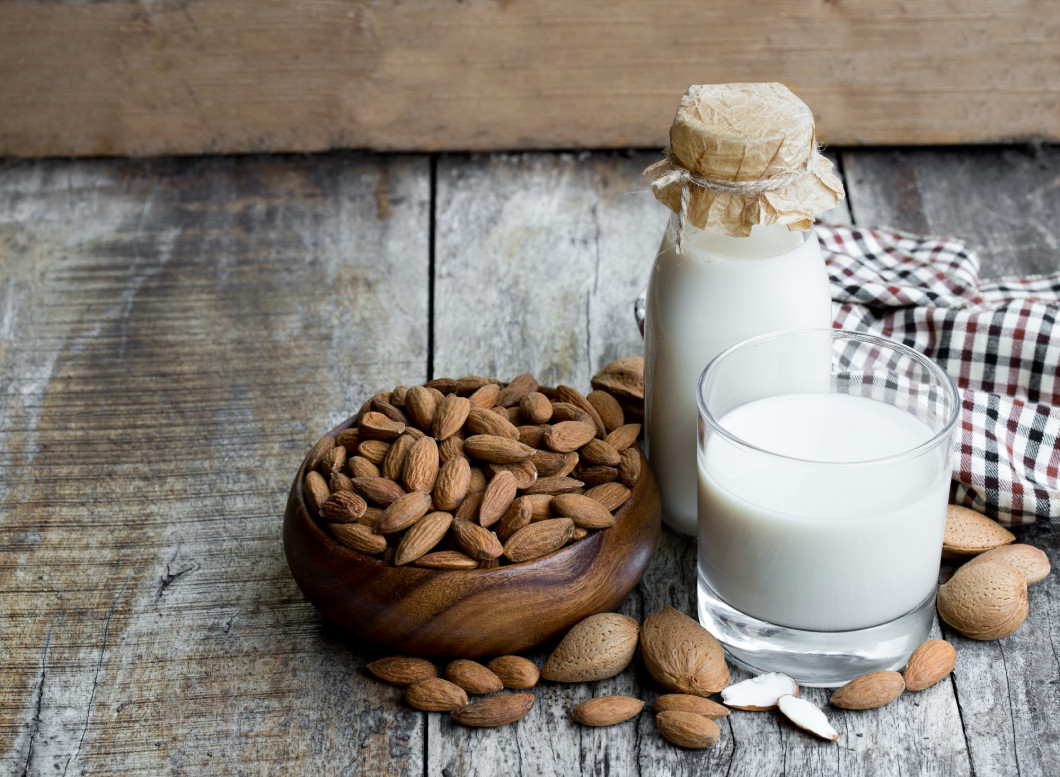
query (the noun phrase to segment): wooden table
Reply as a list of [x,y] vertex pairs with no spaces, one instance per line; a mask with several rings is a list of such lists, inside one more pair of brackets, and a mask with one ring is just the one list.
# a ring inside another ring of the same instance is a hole
[[[650,713],[615,729],[583,729],[571,723],[570,708],[592,694],[629,693],[649,700],[659,693],[641,668],[592,685],[539,685],[535,710],[518,724],[497,730],[469,730],[403,705],[399,690],[373,681],[362,668],[372,653],[343,639],[303,600],[286,567],[280,540],[281,514],[292,474],[310,444],[378,389],[468,372],[507,378],[531,370],[544,381],[586,387],[593,372],[612,359],[641,350],[631,303],[644,284],[666,217],[639,175],[656,153],[491,156],[312,156],[79,161],[9,161],[0,168],[0,769],[13,775],[137,774],[650,775],[1054,775],[1060,773],[1058,575],[1032,587],[1030,620],[1009,639],[978,644],[941,629],[960,654],[953,679],[872,712],[828,711],[841,736],[837,745],[812,739],[768,713],[735,713],[723,722],[721,742],[708,751],[684,752],[659,738]],[[1056,270],[1060,245],[1060,148],[835,151],[849,190],[849,207],[829,218],[965,237],[982,252],[984,276]],[[652,567],[621,610],[639,619],[667,603],[692,613],[694,553],[689,541],[665,531]],[[1045,525],[1018,532],[1060,562],[1060,539]],[[824,705],[827,692],[807,688],[805,696]]]

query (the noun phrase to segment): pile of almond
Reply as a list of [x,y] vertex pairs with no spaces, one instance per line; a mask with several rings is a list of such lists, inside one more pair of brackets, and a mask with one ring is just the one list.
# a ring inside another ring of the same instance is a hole
[[616,512],[627,502],[640,475],[641,456],[635,443],[642,425],[626,419],[643,417],[643,359],[631,357],[614,361],[593,377],[594,390],[585,396],[573,387],[544,388],[528,373],[505,383],[476,376],[434,379],[424,384],[376,394],[361,407],[352,426],[317,443],[307,456],[304,490],[307,508],[339,543],[362,553],[381,558],[391,564],[450,570],[487,568],[539,558],[614,524]]

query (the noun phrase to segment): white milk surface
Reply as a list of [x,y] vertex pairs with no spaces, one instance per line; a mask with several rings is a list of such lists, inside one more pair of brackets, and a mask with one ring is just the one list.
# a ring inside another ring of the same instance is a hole
[[782,224],[754,228],[749,238],[735,238],[688,229],[683,253],[676,253],[672,224],[663,240],[651,274],[647,297],[645,327],[645,432],[647,452],[660,489],[664,521],[673,529],[695,537],[697,522],[696,432],[698,423],[697,386],[699,376],[710,361],[722,351],[750,337],[786,329],[832,327],[831,302],[827,275],[816,237],[788,231]]
[[887,461],[932,439],[932,431],[916,417],[881,401],[835,393],[810,393],[768,397],[740,406],[720,419],[720,425],[755,448],[735,444],[721,435],[713,433],[699,459],[699,569],[715,593],[739,611],[774,624],[809,630],[851,630],[882,624],[911,611],[930,594],[937,580],[950,478],[948,451],[937,447],[922,455]]

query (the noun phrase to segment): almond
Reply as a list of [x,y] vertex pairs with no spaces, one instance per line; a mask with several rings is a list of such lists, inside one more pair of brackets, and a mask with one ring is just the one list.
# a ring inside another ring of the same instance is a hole
[[332,493],[343,491],[352,492],[352,482],[349,476],[341,472],[333,472],[328,482],[328,487]]
[[527,689],[535,686],[539,679],[540,673],[535,663],[528,659],[515,655],[497,657],[489,661],[486,667],[499,677],[505,687],[511,689]]
[[471,469],[468,460],[462,457],[454,457],[441,466],[433,492],[434,505],[440,510],[453,510],[463,501],[470,487],[471,475]]
[[305,467],[307,471],[314,470],[319,466],[325,454],[336,446],[336,438],[332,436],[325,436],[314,445],[306,456]]
[[438,551],[426,554],[413,562],[414,566],[431,569],[442,570],[460,570],[477,569],[479,561],[461,552],[460,551]]
[[516,406],[524,396],[538,389],[538,382],[531,374],[523,374],[516,377],[508,384],[501,389],[497,402],[497,404],[506,408]]
[[665,694],[656,698],[653,707],[655,712],[674,711],[682,711],[689,712],[713,719],[729,716],[730,712],[728,708],[709,699],[703,697],[687,694]]
[[721,691],[723,703],[732,708],[749,711],[762,711],[775,708],[782,696],[798,696],[799,688],[795,680],[786,674],[775,672],[768,672],[731,685]]
[[590,532],[586,529],[582,527],[575,526],[573,531],[569,542],[573,543],[585,538]]
[[780,698],[777,705],[780,712],[798,727],[828,741],[837,741],[839,736],[822,711],[810,702],[804,699],[788,695]]
[[455,518],[452,524],[452,530],[454,538],[461,549],[471,557],[479,561],[499,557],[504,551],[503,547],[494,533],[483,527],[464,519]]
[[439,455],[440,463],[443,465],[453,458],[466,458],[463,449],[463,438],[462,433],[458,432],[448,437],[439,444]]
[[486,378],[476,375],[472,375],[457,379],[456,384],[456,393],[465,396],[470,395],[482,387],[490,383]]
[[569,421],[577,421],[595,427],[595,424],[590,414],[575,405],[564,402],[553,402],[551,422],[553,424]]
[[408,389],[405,399],[405,410],[410,419],[420,430],[427,431],[431,429],[439,400],[429,388],[424,386],[415,386]]
[[382,413],[374,411],[369,411],[364,416],[358,426],[361,439],[373,439],[390,440],[400,435],[405,429],[405,424],[391,419]]
[[641,424],[634,423],[624,425],[614,429],[606,436],[605,441],[620,453],[628,448],[636,442],[641,430]]
[[395,387],[391,393],[389,401],[391,405],[400,408],[404,407],[405,404],[408,387],[403,385],[400,385]]
[[488,409],[496,405],[501,388],[499,384],[493,383],[487,383],[476,390],[469,396],[469,400],[473,408],[480,409]]
[[620,405],[613,395],[605,391],[595,390],[585,396],[588,401],[598,413],[603,422],[605,429],[609,433],[625,424],[624,413]]
[[621,483],[631,487],[639,480],[641,471],[641,457],[639,449],[635,447],[630,447],[620,451],[621,461],[618,468],[617,480]]
[[1015,539],[1014,535],[995,521],[982,514],[968,508],[950,504],[947,511],[942,553],[944,558],[957,559],[977,555],[997,547],[1012,543]]
[[621,461],[621,456],[612,446],[602,439],[593,439],[580,448],[578,452],[583,462],[589,465],[598,466],[617,467]]
[[527,496],[521,496],[514,500],[501,518],[496,530],[497,535],[502,542],[506,542],[515,532],[531,523],[533,511],[532,505]]
[[663,610],[647,616],[642,627],[641,646],[645,664],[652,677],[667,691],[707,696],[729,685],[730,675],[720,643],[697,621],[667,605]]
[[579,461],[578,453],[560,453],[544,450],[538,450],[532,458],[538,477],[566,476],[572,471]]
[[535,559],[550,554],[565,545],[570,538],[574,528],[573,522],[566,518],[543,520],[526,526],[518,530],[504,543],[502,551],[504,556],[514,563]]
[[965,568],[976,564],[998,561],[1019,569],[1023,574],[1028,585],[1044,579],[1049,573],[1051,568],[1049,558],[1042,550],[1026,544],[1012,544],[995,548],[973,558],[964,564]]
[[329,477],[333,472],[340,471],[345,464],[347,452],[343,446],[337,445],[325,453],[321,459],[319,467],[325,477]]
[[319,515],[323,505],[331,495],[326,479],[318,472],[314,470],[307,473],[304,484],[304,488],[305,498],[308,505],[315,514]]
[[956,651],[953,645],[941,639],[932,639],[922,644],[913,652],[903,673],[906,689],[912,691],[921,691],[936,684],[951,673],[956,664]]
[[397,482],[401,479],[408,452],[416,441],[410,434],[401,434],[391,445],[385,457],[381,467],[381,475]]
[[471,410],[471,404],[468,398],[449,393],[439,405],[433,420],[432,429],[433,436],[440,441],[447,439],[462,428]]
[[410,706],[420,710],[432,712],[449,712],[467,704],[468,700],[466,692],[456,684],[442,678],[434,677],[423,679],[411,684],[406,688],[405,699]]
[[551,506],[552,495],[547,494],[526,494],[520,498],[525,498],[531,507],[531,521],[534,522],[548,519],[553,517]]
[[535,696],[529,692],[519,694],[500,694],[475,701],[450,713],[453,720],[465,726],[480,727],[494,727],[514,722],[525,716],[533,708]]
[[503,464],[514,463],[533,455],[535,450],[513,438],[491,435],[474,435],[465,439],[464,444],[464,449],[473,456],[484,461]]
[[600,466],[591,466],[589,467],[579,467],[574,470],[574,476],[581,480],[589,487],[594,487],[605,483],[617,481],[618,477],[618,469],[614,467]]
[[547,447],[554,451],[562,453],[572,452],[582,447],[595,437],[596,431],[594,427],[578,421],[564,421],[552,425],[544,434],[543,439]]
[[435,511],[427,514],[414,523],[404,535],[397,546],[393,562],[394,566],[401,566],[412,562],[424,555],[438,544],[447,533],[454,517],[447,512]]
[[608,434],[602,419],[594,406],[577,390],[569,386],[563,385],[557,387],[557,397],[561,402],[565,402],[574,405],[585,412],[591,417],[595,430],[595,435],[602,438]]
[[381,518],[384,511],[378,507],[369,506],[357,522],[369,527],[373,532],[377,532],[378,523]]
[[962,566],[948,582],[938,588],[937,608],[941,619],[967,637],[979,640],[997,639],[1013,633],[1026,619],[1028,612],[1027,586],[1023,573],[1007,564],[994,561]]
[[395,500],[384,511],[377,528],[379,534],[393,534],[404,530],[426,515],[432,504],[430,494],[419,492],[411,492]]
[[447,377],[442,377],[429,380],[424,384],[427,388],[434,389],[445,395],[449,395],[456,391],[457,383],[455,379]]
[[439,676],[437,670],[433,663],[425,659],[405,656],[392,656],[377,660],[367,664],[368,671],[382,681],[399,686],[407,686],[417,681]]
[[478,695],[484,695],[499,691],[504,687],[501,679],[492,671],[482,664],[475,661],[464,659],[459,659],[453,661],[446,666],[444,674],[447,679],[460,687],[469,694]]
[[712,719],[689,712],[672,710],[658,713],[656,717],[656,725],[661,735],[670,742],[678,746],[689,749],[702,749],[710,747],[718,741],[721,733],[720,726]]
[[619,695],[612,695],[593,698],[579,704],[572,710],[572,718],[581,725],[600,727],[615,725],[635,717],[644,707],[644,701],[632,697]]
[[597,529],[606,528],[614,525],[615,519],[614,515],[596,500],[586,495],[574,494],[560,494],[555,496],[552,501],[552,510],[561,516],[570,518],[576,526],[588,529]]
[[321,507],[320,514],[326,521],[334,523],[349,523],[356,522],[364,513],[367,508],[365,500],[357,494],[350,491],[339,491],[332,494]]
[[439,473],[439,458],[438,445],[434,438],[426,436],[413,443],[405,458],[402,476],[405,487],[410,491],[432,492]]
[[382,440],[372,440],[371,439],[360,442],[357,449],[359,454],[366,459],[377,466],[382,465],[390,448],[390,443]]
[[[370,403],[371,410],[382,414],[392,421],[400,423],[403,426],[408,426],[409,422],[407,417],[400,409],[390,402],[380,397],[374,397]],[[363,426],[363,417],[361,423]],[[392,391],[391,397],[394,395]]]
[[484,527],[488,527],[497,522],[504,514],[512,503],[516,495],[517,487],[514,475],[506,470],[495,475],[486,486],[479,508],[479,524]]
[[585,496],[598,501],[606,509],[613,512],[626,503],[632,494],[629,488],[617,482],[609,482],[594,487],[585,492]]
[[853,710],[865,710],[881,707],[897,699],[905,690],[905,681],[900,673],[887,670],[881,670],[857,677],[833,692],[829,700],[833,706]]
[[532,459],[539,454],[535,453],[533,457],[511,464],[502,464],[488,463],[485,467],[485,473],[490,477],[495,477],[499,472],[508,471],[514,476],[517,489],[527,489],[537,480],[537,471]]
[[356,477],[351,480],[354,491],[363,497],[368,503],[384,507],[388,506],[400,497],[404,496],[406,492],[398,483],[383,477]]
[[386,538],[375,532],[371,528],[360,523],[333,523],[328,525],[328,529],[338,542],[347,547],[367,555],[377,555],[384,552],[387,548]]
[[585,485],[582,481],[569,477],[554,476],[539,478],[524,491],[528,495],[544,494],[549,495],[568,494],[576,491]]
[[363,477],[381,477],[381,472],[379,467],[362,456],[356,455],[349,458],[345,468],[352,479]]
[[516,427],[519,434],[519,441],[531,447],[540,449],[543,445],[543,435],[548,426],[543,424],[541,425],[523,425]]
[[354,426],[342,430],[334,439],[334,443],[344,446],[348,452],[357,450],[360,440],[358,429]]
[[639,629],[636,620],[622,614],[610,612],[589,616],[570,629],[550,655],[541,671],[541,676],[549,680],[560,682],[587,682],[613,677],[629,666],[636,651]]
[[473,435],[491,435],[519,440],[519,429],[504,417],[487,409],[474,408],[469,412],[467,420],[467,429]]
[[644,358],[637,356],[619,358],[611,362],[593,376],[591,380],[592,389],[604,390],[613,395],[623,408],[628,419],[633,420],[640,420],[643,416],[644,386]]
[[552,404],[545,395],[537,391],[533,391],[523,396],[519,403],[520,418],[529,424],[543,424],[548,422],[552,414]]
[[483,498],[483,491],[469,490],[454,512],[454,518],[472,522],[477,524],[479,508]]

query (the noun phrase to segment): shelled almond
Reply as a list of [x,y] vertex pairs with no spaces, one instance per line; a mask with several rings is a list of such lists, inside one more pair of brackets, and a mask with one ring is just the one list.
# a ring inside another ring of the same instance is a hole
[[312,516],[341,544],[394,565],[441,569],[487,568],[536,559],[612,526],[640,476],[641,458],[635,444],[641,424],[628,422],[631,395],[617,396],[598,386],[587,397],[573,387],[543,388],[533,376],[524,373],[507,384],[476,376],[434,379],[422,385],[378,393],[363,404],[353,425],[318,442],[306,457],[305,502]]

